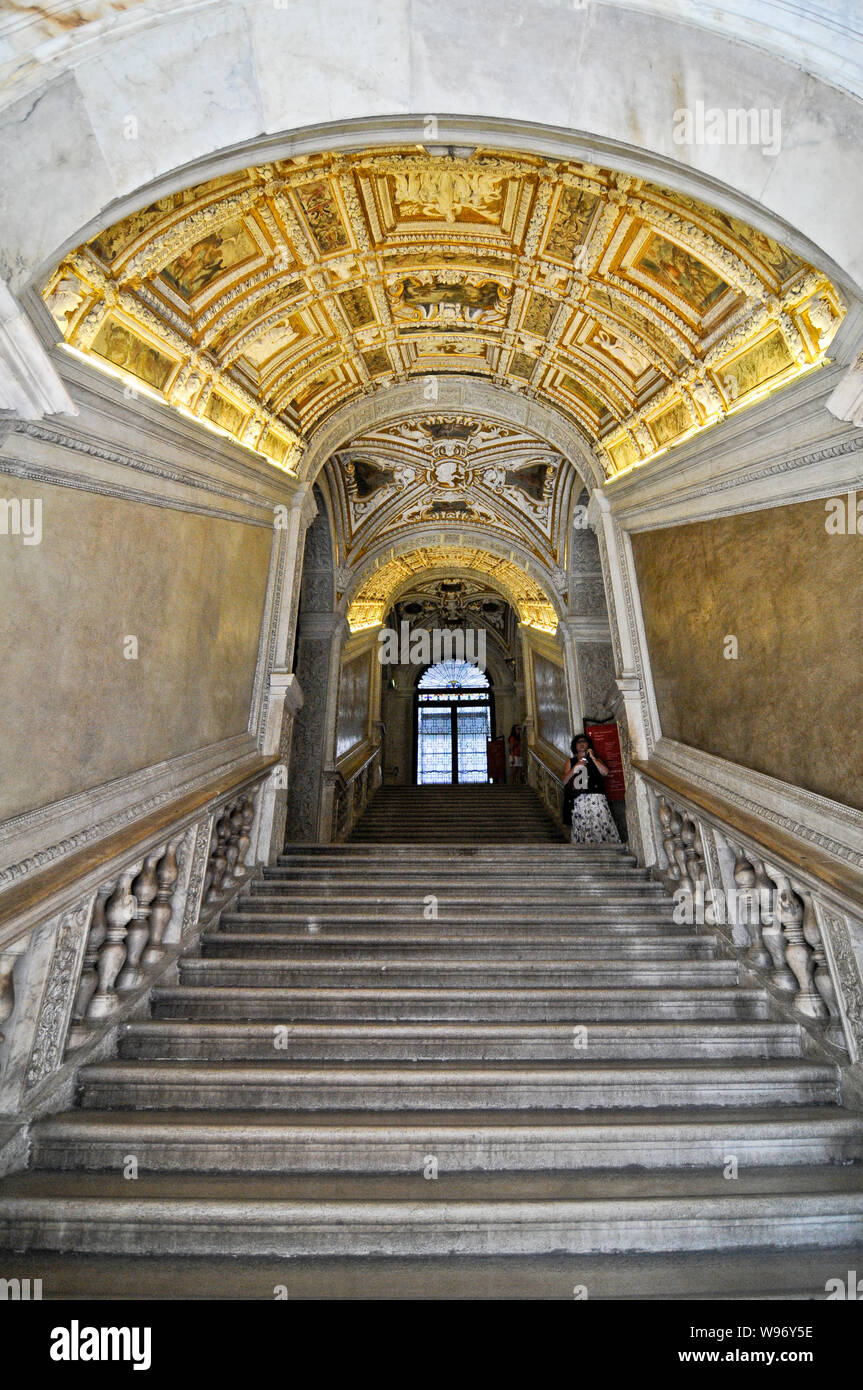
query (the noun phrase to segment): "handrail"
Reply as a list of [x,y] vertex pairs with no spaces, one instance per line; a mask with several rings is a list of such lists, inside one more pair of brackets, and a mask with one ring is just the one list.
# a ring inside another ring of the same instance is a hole
[[863,877],[853,870],[848,869],[816,848],[798,840],[762,817],[742,809],[731,800],[694,785],[684,777],[650,761],[633,760],[633,768],[653,784],[667,790],[697,810],[742,836],[762,846],[769,854],[782,861],[785,868],[798,875],[811,878],[818,886],[830,888],[858,910],[863,913]]
[[[340,767],[336,766],[334,770],[334,775],[338,780],[341,790],[346,790],[380,753],[381,745],[376,743],[368,754],[346,777]],[[350,754],[345,755],[344,761],[348,762]]]
[[527,754],[540,764],[546,774],[554,780],[563,791],[563,780],[550,768],[548,764],[534,748],[529,746]]
[[[37,922],[53,915],[64,907],[72,896],[77,896],[106,877],[115,862],[132,857],[163,838],[168,830],[176,831],[191,824],[203,807],[217,799],[236,793],[258,781],[280,760],[278,754],[256,757],[242,767],[217,775],[200,788],[181,796],[134,822],[71,854],[63,860],[40,871],[0,892],[0,943],[5,947],[29,932]],[[14,923],[15,930],[4,936],[2,931]]]

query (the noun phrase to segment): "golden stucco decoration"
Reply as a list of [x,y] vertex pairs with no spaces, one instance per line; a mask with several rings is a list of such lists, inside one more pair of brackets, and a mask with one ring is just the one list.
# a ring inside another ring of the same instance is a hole
[[413,376],[473,373],[552,405],[574,425],[608,476],[639,464],[822,363],[845,309],[828,277],[764,234],[692,198],[602,167],[479,148],[469,157],[440,156],[411,147],[283,160],[226,175],[158,200],[97,235],[63,260],[43,290],[65,342],[286,468],[295,469],[309,434],[339,405]]

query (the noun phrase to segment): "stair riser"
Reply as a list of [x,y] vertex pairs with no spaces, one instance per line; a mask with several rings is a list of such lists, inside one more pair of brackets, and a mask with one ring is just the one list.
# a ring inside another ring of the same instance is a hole
[[555,1044],[542,1041],[514,1043],[434,1042],[412,1044],[390,1041],[313,1043],[291,1039],[287,1047],[276,1052],[273,1031],[268,1039],[219,1041],[192,1036],[183,1039],[127,1038],[122,1041],[118,1054],[126,1059],[259,1060],[287,1057],[293,1060],[323,1060],[335,1063],[378,1060],[395,1061],[568,1061],[574,1056],[597,1061],[661,1061],[792,1058],[801,1056],[799,1043],[743,1040],[736,1043],[684,1040],[589,1043],[586,1048],[576,1048],[571,1036]]
[[555,1083],[539,1080],[520,1083],[424,1082],[340,1082],[319,1077],[307,1083],[242,1081],[221,1083],[214,1079],[196,1085],[179,1080],[168,1082],[83,1082],[82,1103],[87,1107],[106,1109],[193,1109],[260,1110],[277,1109],[319,1110],[410,1109],[446,1110],[575,1109],[666,1106],[733,1106],[830,1104],[836,1101],[836,1084],[812,1081],[765,1081],[754,1078],[718,1078],[712,1081],[646,1082],[636,1077],[600,1081]]
[[[460,929],[440,920],[412,924],[408,932],[396,923],[381,923],[348,932],[339,932],[328,926],[322,931],[310,932],[308,925],[285,927],[277,920],[226,914],[220,919],[219,933],[238,936],[274,935],[291,945],[290,954],[300,947],[323,954],[346,947],[391,948],[408,949],[435,946],[442,951],[464,947],[482,947],[484,951],[512,949],[529,955],[531,949],[573,945],[598,939],[609,943],[630,941],[684,942],[691,934],[685,926],[667,928],[655,923],[637,923],[547,927],[534,924],[524,929],[496,929],[490,924],[484,927]],[[715,939],[706,935],[698,940]]]
[[553,943],[546,946],[479,947],[456,944],[449,946],[433,941],[387,944],[330,945],[324,941],[296,943],[292,940],[262,939],[256,935],[210,934],[201,941],[202,957],[262,957],[307,956],[320,963],[329,957],[367,959],[373,952],[375,961],[385,963],[411,956],[421,966],[426,957],[498,961],[538,962],[571,958],[578,960],[622,959],[631,960],[707,960],[715,957],[715,946],[708,937],[694,942],[657,939],[651,942],[623,941]]
[[185,985],[252,986],[322,989],[329,988],[457,988],[558,988],[588,984],[596,988],[662,988],[667,985],[690,988],[735,984],[738,966],[732,961],[660,962],[656,964],[581,960],[576,966],[564,961],[547,967],[544,962],[524,962],[509,969],[505,964],[489,965],[479,961],[473,970],[442,961],[431,970],[413,961],[402,968],[395,966],[366,968],[349,962],[343,969],[321,963],[287,966],[277,960],[265,964],[250,960],[187,959],[180,962],[180,981]]
[[280,991],[263,998],[246,998],[221,989],[216,997],[206,997],[198,991],[175,992],[168,990],[154,992],[154,1017],[230,1021],[261,1020],[278,1023],[309,1022],[382,1022],[405,1023],[414,1021],[533,1022],[588,1024],[592,1022],[729,1020],[750,1021],[768,1018],[766,1000],[761,996],[745,996],[732,989],[718,996],[713,990],[707,999],[697,990],[687,999],[669,998],[666,991],[656,991],[656,998],[611,998],[599,991],[598,999],[582,995],[575,1000],[567,991],[562,996],[513,1001],[486,997],[438,998],[407,998],[401,993],[376,992],[371,998],[358,998],[349,992],[333,998],[298,991],[286,997]]
[[[401,864],[391,867],[381,864],[369,865],[364,868],[339,863],[322,866],[311,863],[301,868],[263,867],[263,880],[266,884],[292,886],[299,882],[343,887],[355,885],[361,887],[375,882],[411,885],[425,882],[431,877],[445,886],[462,885],[470,887],[483,882],[484,870],[477,866],[450,865],[447,869]],[[555,863],[540,867],[530,863],[510,872],[495,864],[495,883],[518,889],[533,885],[546,886],[553,874],[553,882],[566,886],[599,884],[604,887],[625,886],[651,886],[655,884],[647,870],[611,865],[586,869],[578,866]]]
[[[437,1158],[440,1174],[476,1172],[570,1171],[631,1168],[635,1154],[640,1169],[725,1168],[732,1140],[715,1136],[645,1139],[631,1132],[595,1137],[583,1134],[469,1134],[463,1138],[428,1127],[403,1137],[344,1132],[336,1137],[300,1131],[267,1141],[236,1138],[230,1142],[221,1137],[154,1138],[131,1135],[114,1141],[93,1139],[34,1140],[32,1165],[38,1169],[104,1171],[120,1171],[132,1151],[144,1172],[347,1173],[421,1174],[430,1154]],[[863,1138],[840,1135],[742,1139],[735,1133],[732,1147],[739,1164],[745,1168],[849,1163],[863,1161]]]
[[243,902],[250,902],[260,897],[282,899],[286,904],[298,897],[351,900],[396,898],[412,903],[421,902],[432,892],[440,901],[469,902],[472,907],[498,903],[502,896],[529,905],[542,901],[545,905],[582,902],[615,903],[620,899],[665,906],[670,920],[674,905],[661,885],[631,882],[604,885],[593,875],[589,883],[581,879],[555,881],[545,877],[532,884],[523,880],[512,884],[495,882],[493,892],[489,883],[490,877],[496,877],[494,869],[488,869],[471,882],[451,876],[446,879],[429,874],[419,874],[413,879],[389,879],[386,875],[369,873],[359,878],[341,881],[330,878],[320,880],[304,875],[292,880],[268,878],[252,885],[252,890],[243,894]]
[[[496,852],[494,847],[463,844],[459,847],[442,850],[431,846],[402,843],[377,849],[373,846],[349,843],[333,849],[332,845],[304,846],[293,853],[280,855],[273,868],[277,871],[303,872],[307,867],[317,871],[334,870],[340,872],[357,873],[366,869],[414,872],[425,869],[444,873],[449,865],[459,872],[483,870],[491,866],[505,873],[512,870],[513,856],[510,848]],[[524,861],[523,872],[535,875],[565,874],[569,871],[607,873],[645,873],[632,855],[615,853],[597,847],[593,850],[561,842],[558,847],[533,850]]]
[[853,1202],[824,1212],[822,1199],[811,1203],[797,1199],[761,1212],[758,1204],[728,1204],[733,1210],[706,1216],[699,1210],[672,1215],[666,1203],[604,1203],[587,1212],[582,1204],[479,1204],[451,1212],[408,1205],[387,1215],[377,1204],[342,1206],[321,1204],[313,1213],[266,1212],[249,1205],[245,1212],[210,1210],[205,1203],[195,1218],[169,1212],[161,1222],[139,1208],[124,1220],[120,1213],[65,1211],[65,1203],[36,1205],[33,1214],[8,1212],[8,1203],[0,1203],[0,1246],[10,1249],[168,1255],[269,1255],[287,1258],[306,1255],[458,1255],[640,1252],[770,1247],[821,1248],[863,1240],[863,1214]]
[[560,911],[570,905],[579,909],[595,905],[602,911],[612,903],[616,913],[630,906],[663,910],[666,921],[671,919],[673,908],[665,893],[659,887],[655,892],[644,886],[636,885],[607,892],[601,889],[578,886],[546,891],[507,890],[503,885],[492,894],[486,880],[474,890],[448,890],[425,880],[413,893],[383,885],[377,889],[370,885],[350,891],[327,887],[298,891],[287,889],[274,893],[270,883],[262,885],[263,891],[253,891],[243,896],[242,910],[257,910],[260,904],[279,904],[283,909],[304,910],[309,906],[335,904],[351,910],[376,909],[383,905],[407,912],[415,910],[420,917],[430,894],[437,899],[439,908],[451,912],[472,913],[477,910],[493,913],[505,892],[507,911],[520,910],[528,914],[550,910]]
[[436,919],[423,917],[422,906],[409,913],[381,909],[344,912],[326,910],[320,906],[305,911],[272,909],[263,908],[256,904],[240,904],[241,911],[233,911],[225,926],[240,920],[270,927],[307,928],[309,923],[332,929],[350,931],[394,927],[409,934],[416,930],[454,930],[459,933],[475,931],[530,933],[570,929],[593,934],[620,926],[634,928],[643,926],[662,927],[669,921],[667,912],[653,908],[625,907],[608,912],[592,907],[581,910],[540,909],[535,912],[513,913],[506,908],[469,914],[446,911]]

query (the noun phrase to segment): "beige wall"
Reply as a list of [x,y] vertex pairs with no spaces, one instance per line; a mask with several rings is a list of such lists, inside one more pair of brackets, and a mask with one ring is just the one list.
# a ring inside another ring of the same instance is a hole
[[[863,808],[863,740],[860,721],[863,702],[863,535],[827,535],[823,499],[634,535],[632,541],[663,735],[858,808]],[[725,637],[737,637],[738,659],[724,658]]]
[[[0,819],[19,813],[246,731],[272,542],[272,530],[62,487],[34,484],[4,474],[0,476],[0,498],[42,498],[42,538],[40,545],[25,546],[21,537],[0,534],[0,699],[5,729],[0,744]],[[124,637],[138,637],[138,660],[124,659]]]

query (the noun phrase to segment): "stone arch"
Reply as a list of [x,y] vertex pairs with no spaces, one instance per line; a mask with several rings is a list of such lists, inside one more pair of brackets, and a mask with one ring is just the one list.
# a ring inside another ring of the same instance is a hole
[[[296,0],[289,6],[172,6],[169,15],[134,6],[128,22],[85,27],[79,43],[65,43],[60,23],[49,63],[19,70],[0,122],[0,140],[7,154],[0,180],[2,272],[18,290],[101,226],[175,189],[239,166],[316,148],[403,141],[465,146],[482,139],[597,161],[670,182],[787,240],[794,250],[826,257],[853,283],[863,285],[863,252],[854,200],[835,193],[855,188],[863,121],[861,101],[829,80],[847,78],[848,68],[813,15],[802,26],[766,0],[759,7],[770,19],[755,25],[732,13],[673,16],[657,4],[553,5],[531,0],[516,8],[465,8],[460,0],[437,0],[433,6],[394,0],[368,16],[343,0]],[[777,109],[785,116],[779,151],[675,142],[674,111],[706,98],[719,109]],[[135,118],[134,140],[123,131],[130,115]],[[159,56],[171,51],[170,74]]]
[[473,537],[469,528],[460,529],[457,537],[444,545],[439,534],[433,532],[422,545],[422,536],[406,537],[397,546],[390,545],[358,567],[341,601],[349,622],[357,628],[377,625],[393,602],[413,584],[419,571],[427,579],[465,573],[481,573],[511,605],[522,621],[553,632],[563,604],[544,568],[514,547],[507,547],[479,530]]
[[470,413],[537,435],[559,450],[591,489],[605,481],[602,467],[591,451],[587,442],[568,418],[554,406],[490,381],[466,375],[453,374],[435,379],[435,396],[430,400],[426,394],[427,387],[423,378],[415,378],[393,385],[384,392],[350,401],[335,411],[311,435],[300,465],[299,474],[305,480],[314,480],[331,456],[357,436],[374,427],[378,428],[421,414],[444,412]]

